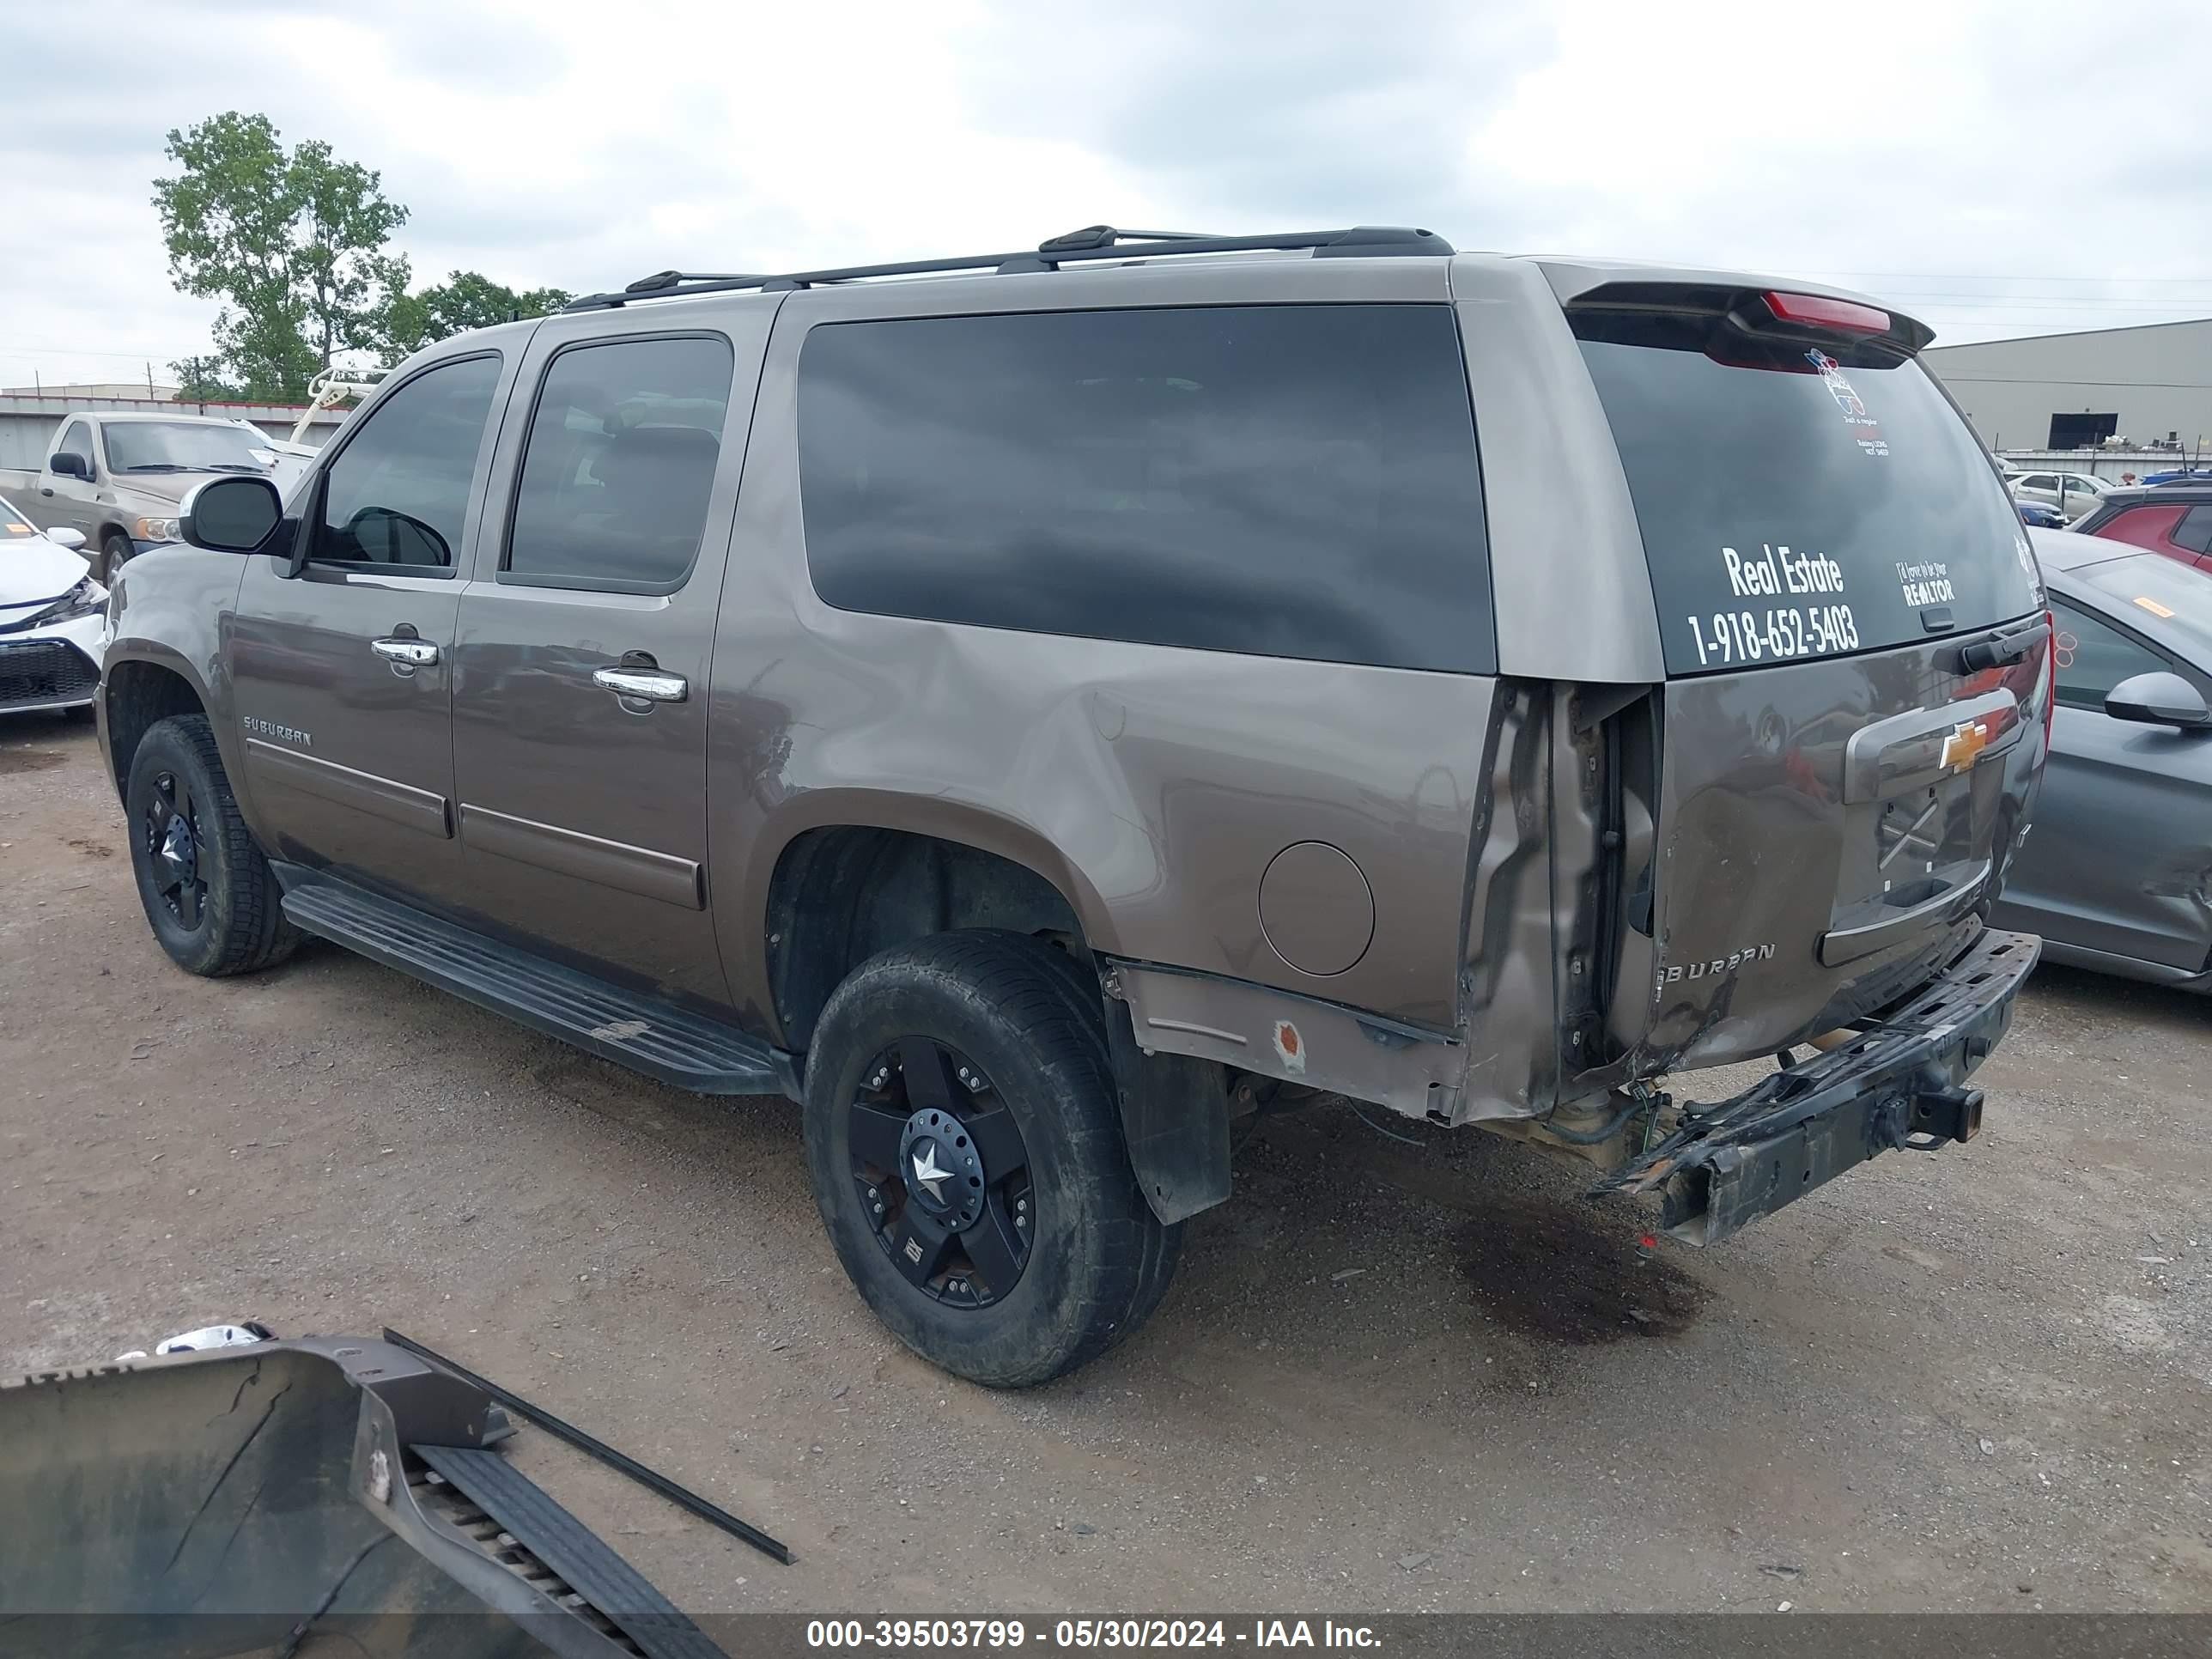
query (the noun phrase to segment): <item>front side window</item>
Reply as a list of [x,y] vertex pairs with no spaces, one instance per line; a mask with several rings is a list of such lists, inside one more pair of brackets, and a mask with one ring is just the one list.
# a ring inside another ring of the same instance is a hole
[[121,421],[109,422],[106,428],[109,467],[124,475],[197,471],[265,473],[269,469],[255,453],[258,440],[243,428],[216,422]]
[[1496,656],[1474,425],[1455,319],[1448,307],[1406,304],[1100,310],[821,324],[807,335],[797,368],[799,458],[806,555],[817,593],[840,609],[1028,631],[1291,658],[1455,672],[1494,672]]
[[2168,669],[2169,664],[2150,648],[2080,609],[2054,599],[2051,607],[2056,624],[2057,696],[2067,706],[2102,710],[2106,696],[2119,683],[2136,675]]
[[731,345],[720,335],[625,339],[568,349],[554,357],[545,374],[532,420],[515,499],[503,579],[614,591],[665,591],[684,580],[700,548],[726,418],[734,363]]
[[444,362],[413,378],[370,410],[327,470],[309,556],[317,562],[404,567],[416,574],[451,574],[460,548],[468,504],[501,365],[496,355]]
[[88,424],[81,422],[71,424],[65,432],[55,453],[73,453],[83,459],[88,467],[96,467],[97,459],[94,451],[92,434]]

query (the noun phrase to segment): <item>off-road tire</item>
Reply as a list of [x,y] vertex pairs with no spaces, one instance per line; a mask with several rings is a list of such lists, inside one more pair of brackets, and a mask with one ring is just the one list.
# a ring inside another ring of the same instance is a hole
[[[252,971],[283,962],[297,946],[302,935],[282,915],[280,887],[239,811],[208,719],[196,714],[166,717],[149,728],[133,754],[125,793],[126,825],[134,874],[150,927],[165,951],[178,966],[201,976],[220,977]],[[195,845],[205,888],[197,926],[185,927],[161,896],[147,826],[159,779],[166,774],[186,781],[199,822]]]
[[[939,935],[887,951],[863,963],[834,993],[817,1025],[807,1062],[805,1109],[806,1155],[815,1196],[835,1249],[865,1301],[894,1334],[942,1369],[990,1387],[1039,1385],[1085,1364],[1129,1334],[1158,1306],[1179,1255],[1182,1226],[1163,1226],[1148,1206],[1129,1164],[1101,1013],[1050,945],[1020,934],[975,929]],[[846,1125],[871,1060],[903,1036],[927,1037],[957,1049],[988,1073],[1025,1140],[1039,1222],[1026,1267],[1008,1294],[984,1307],[957,1307],[933,1301],[898,1273],[865,1214],[854,1178]]]

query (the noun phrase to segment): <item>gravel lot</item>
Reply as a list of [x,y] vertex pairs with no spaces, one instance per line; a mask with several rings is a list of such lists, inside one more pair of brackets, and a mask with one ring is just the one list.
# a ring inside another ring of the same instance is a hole
[[933,1372],[883,1334],[846,1284],[813,1216],[788,1103],[704,1101],[643,1082],[331,948],[258,978],[207,983],[173,969],[145,930],[88,721],[0,719],[0,1372],[94,1362],[214,1318],[259,1317],[285,1333],[406,1330],[653,1464],[791,1541],[799,1563],[780,1568],[526,1429],[514,1455],[688,1609],[951,1613],[1273,1609],[2202,1609],[2212,1604],[2212,1006],[2121,982],[2045,969],[2030,987],[2012,1037],[1984,1071],[1988,1127],[1971,1148],[1887,1157],[1716,1249],[1638,1258],[1638,1212],[1584,1202],[1573,1172],[1482,1134],[1389,1123],[1407,1146],[1328,1104],[1267,1125],[1242,1151],[1236,1200],[1193,1223],[1176,1285],[1142,1335],[1071,1380],[1018,1396],[986,1393]]

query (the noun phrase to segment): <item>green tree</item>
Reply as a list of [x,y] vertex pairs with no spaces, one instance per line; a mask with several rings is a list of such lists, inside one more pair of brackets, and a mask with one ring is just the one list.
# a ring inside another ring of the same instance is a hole
[[170,364],[180,384],[174,401],[184,403],[236,401],[241,398],[241,389],[220,378],[220,365],[215,358],[197,356]]
[[194,296],[224,300],[213,331],[221,372],[206,379],[232,385],[256,398],[296,400],[314,373],[343,351],[374,351],[383,348],[390,295],[404,294],[409,276],[406,259],[384,251],[408,210],[383,197],[379,173],[337,159],[328,143],[307,140],[288,150],[268,118],[232,111],[168,133],[165,152],[181,169],[176,177],[155,179],[154,197],[176,286]]
[[557,310],[573,296],[562,289],[549,288],[516,291],[473,271],[455,270],[445,283],[430,286],[416,294],[395,293],[388,302],[386,362],[395,362],[427,345],[459,332],[522,318],[539,317]]

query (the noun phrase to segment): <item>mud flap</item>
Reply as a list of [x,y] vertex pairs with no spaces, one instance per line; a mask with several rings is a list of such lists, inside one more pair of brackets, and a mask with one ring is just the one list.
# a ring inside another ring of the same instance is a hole
[[1145,1054],[1137,1042],[1127,1003],[1109,998],[1104,1006],[1120,1111],[1133,1168],[1152,1210],[1163,1224],[1172,1224],[1228,1200],[1231,1185],[1228,1090],[1224,1070],[1218,1062],[1164,1053]]
[[1674,1237],[1700,1245],[1717,1242],[1886,1150],[1930,1150],[1971,1137],[1979,1127],[1981,1096],[1961,1086],[2008,1028],[2014,994],[2041,953],[2039,939],[1986,929],[1971,947],[1903,1006],[1834,1049],[1789,1070],[1778,1071],[1731,1100],[1686,1109],[1683,1122],[1665,1141],[1599,1182],[1593,1192],[1662,1194],[1662,1228]]

